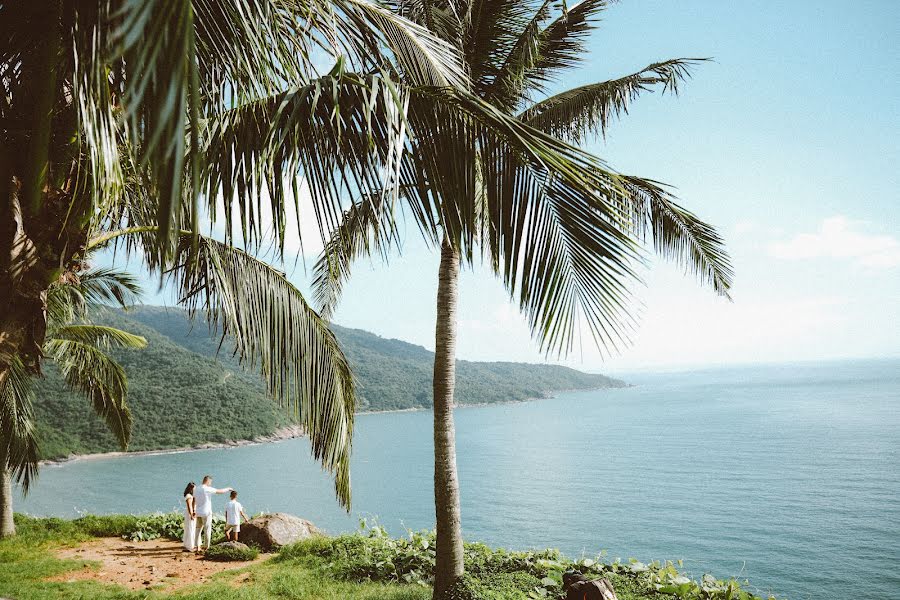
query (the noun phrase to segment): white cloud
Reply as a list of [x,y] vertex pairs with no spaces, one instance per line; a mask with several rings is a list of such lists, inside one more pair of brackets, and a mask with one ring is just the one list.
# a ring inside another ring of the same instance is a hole
[[862,230],[860,222],[852,221],[843,216],[835,216],[823,220],[818,232],[799,234],[785,241],[772,243],[769,247],[770,256],[787,260],[796,260],[822,258],[833,258],[850,260],[860,266],[872,268],[891,268],[900,265],[900,240],[892,236],[884,234],[869,233]]

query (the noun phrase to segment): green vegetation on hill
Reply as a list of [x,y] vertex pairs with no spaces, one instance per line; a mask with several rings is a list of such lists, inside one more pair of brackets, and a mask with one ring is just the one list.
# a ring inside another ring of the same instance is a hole
[[[110,309],[98,309],[96,320],[146,337],[149,347],[140,351],[115,351],[129,378],[129,401],[135,422],[130,450],[151,450],[248,439],[268,435],[293,422],[289,413],[278,408],[265,394],[260,378],[242,369],[227,343],[220,345],[219,337],[211,334],[203,321],[191,322],[184,311],[176,308],[138,307],[126,313]],[[363,331],[333,326],[357,376],[361,411],[431,408],[432,353],[419,346],[385,338]],[[619,387],[625,383],[600,375],[588,374],[558,366],[500,362],[492,363],[458,361],[457,402],[461,404],[499,403],[542,397],[559,390]],[[83,400],[68,393],[57,372],[48,367],[47,377],[37,383],[35,412],[43,458],[118,450],[115,440],[99,420],[83,408]]]

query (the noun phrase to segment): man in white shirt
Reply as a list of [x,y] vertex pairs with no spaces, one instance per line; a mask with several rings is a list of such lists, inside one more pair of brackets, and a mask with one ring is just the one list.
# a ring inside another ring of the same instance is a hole
[[230,501],[226,503],[225,513],[226,519],[226,525],[225,530],[226,540],[237,542],[240,530],[241,520],[247,521],[249,520],[243,510],[243,507],[237,499],[237,492],[233,489],[230,494]]
[[232,491],[231,487],[219,489],[212,487],[212,476],[206,475],[203,479],[201,484],[195,492],[196,534],[197,537],[195,546],[197,553],[202,550],[202,539],[205,531],[206,539],[206,548],[210,548],[211,540],[212,516],[212,503],[211,496],[214,494],[221,494]]

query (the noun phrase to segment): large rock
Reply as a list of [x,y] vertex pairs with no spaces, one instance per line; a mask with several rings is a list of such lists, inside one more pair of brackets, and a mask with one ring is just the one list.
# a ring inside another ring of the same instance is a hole
[[321,534],[320,530],[307,520],[285,513],[274,513],[260,516],[252,519],[241,526],[240,541],[259,546],[262,550],[267,551]]

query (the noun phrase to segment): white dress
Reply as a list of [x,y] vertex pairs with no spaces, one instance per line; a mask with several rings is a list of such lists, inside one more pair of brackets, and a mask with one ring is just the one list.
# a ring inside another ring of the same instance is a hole
[[195,519],[190,514],[187,507],[187,500],[194,498],[190,493],[184,496],[185,503],[184,518],[184,527],[183,544],[184,548],[190,551],[194,551],[195,535]]

